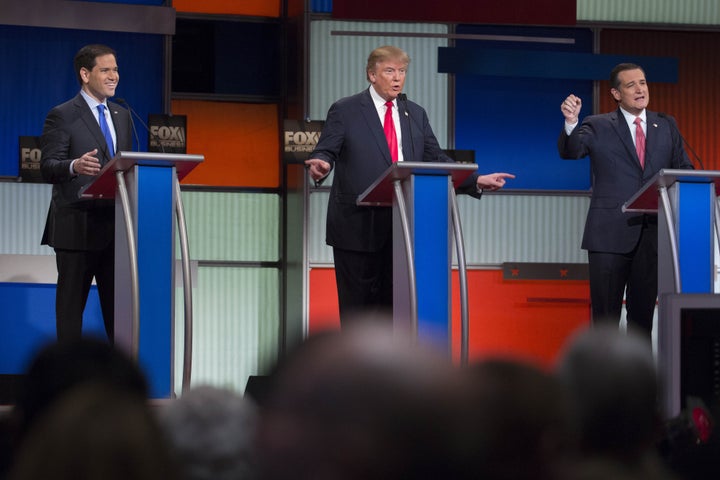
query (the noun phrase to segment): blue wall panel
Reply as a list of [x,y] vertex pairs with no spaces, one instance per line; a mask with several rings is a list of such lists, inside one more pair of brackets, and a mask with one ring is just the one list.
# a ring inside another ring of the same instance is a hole
[[[514,71],[505,76],[499,76],[493,67],[489,75],[456,73],[456,125],[455,148],[475,150],[480,172],[504,171],[516,174],[517,178],[508,183],[507,188],[549,190],[587,190],[590,186],[589,160],[566,161],[559,158],[556,145],[564,121],[559,107],[563,99],[571,92],[584,99],[583,116],[592,113],[592,81],[584,80],[541,78],[517,78]],[[584,29],[459,26],[456,33],[483,36],[476,39],[461,39],[456,42],[457,48],[592,53],[592,33]],[[515,65],[516,70],[522,70],[522,65]]]
[[[0,92],[0,148],[0,175],[18,175],[18,136],[40,136],[46,114],[52,107],[69,99],[77,94],[80,88],[73,70],[72,62],[75,54],[83,45],[91,43],[104,43],[117,50],[120,81],[116,92],[118,97],[124,98],[146,122],[148,113],[162,113],[163,87],[163,39],[162,35],[8,26],[0,26],[0,64],[3,70]],[[139,146],[135,145],[136,150],[147,151],[147,133],[142,126],[138,126]]]

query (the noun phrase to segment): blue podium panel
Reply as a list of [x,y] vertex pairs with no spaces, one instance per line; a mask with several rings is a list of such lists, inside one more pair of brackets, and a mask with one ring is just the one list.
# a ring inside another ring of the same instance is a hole
[[138,271],[140,290],[139,362],[148,377],[150,388],[150,393],[153,398],[169,398],[172,392],[173,360],[172,352],[174,293],[173,289],[174,237],[173,209],[174,192],[173,188],[174,168],[138,165],[136,171],[137,191],[136,224],[138,256]]
[[414,258],[416,269],[417,307],[418,311],[418,339],[428,342],[449,353],[450,345],[450,294],[451,290],[450,275],[450,216],[448,204],[449,186],[447,175],[428,175],[418,174],[413,177],[415,195],[413,199],[413,230]]
[[680,181],[676,183],[678,199],[677,212],[678,250],[681,284],[683,293],[714,293],[714,264],[713,221],[714,183],[685,181]]

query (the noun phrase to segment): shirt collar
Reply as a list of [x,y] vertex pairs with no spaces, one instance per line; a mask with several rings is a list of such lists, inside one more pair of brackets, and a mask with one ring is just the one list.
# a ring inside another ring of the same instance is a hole
[[639,115],[635,115],[628,112],[621,107],[620,106],[620,111],[621,111],[628,124],[628,125],[632,125],[634,122],[636,117],[640,117],[643,123],[647,124],[646,117],[646,109],[643,109],[641,113]]
[[[387,101],[385,100],[377,93],[372,85],[370,85],[369,90],[369,92],[374,103],[379,110],[381,106],[382,107],[385,106],[385,105]],[[393,106],[396,107],[397,106],[396,101],[396,99],[391,102],[393,102]]]
[[81,88],[80,93],[81,95],[84,99],[90,108],[92,110],[96,110],[98,105],[103,104],[107,109],[107,105],[106,101],[101,103],[89,95],[83,90]]

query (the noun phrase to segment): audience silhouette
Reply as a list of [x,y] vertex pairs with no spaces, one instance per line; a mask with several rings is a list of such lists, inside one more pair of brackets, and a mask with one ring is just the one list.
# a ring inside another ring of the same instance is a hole
[[159,410],[159,419],[181,468],[181,478],[188,480],[243,480],[255,478],[255,464],[254,437],[256,427],[257,411],[253,402],[228,389],[206,385],[191,388],[179,398]]

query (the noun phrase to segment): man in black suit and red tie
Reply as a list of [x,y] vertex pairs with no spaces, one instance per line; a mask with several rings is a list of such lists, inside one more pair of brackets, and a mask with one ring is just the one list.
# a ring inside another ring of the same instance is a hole
[[103,166],[113,158],[116,151],[132,149],[131,122],[129,112],[107,99],[114,96],[119,77],[116,52],[109,47],[95,44],[82,47],[74,57],[74,69],[81,87],[79,94],[66,102],[51,109],[46,118],[40,142],[42,151],[41,170],[44,179],[53,185],[52,196],[42,242],[54,248],[58,272],[56,300],[56,327],[59,342],[81,337],[83,313],[93,279],[97,285],[106,333],[112,343],[114,332],[114,200],[89,200],[78,197],[81,188],[91,182]]
[[571,93],[561,104],[561,111],[565,118],[565,125],[558,142],[558,150],[561,157],[567,159],[578,159],[589,155],[592,173],[592,195],[581,247],[588,251],[592,316],[593,322],[620,322],[623,295],[626,299],[628,325],[640,329],[650,338],[658,289],[658,237],[657,216],[640,213],[623,213],[621,206],[661,169],[693,169],[692,165],[684,149],[677,125],[672,117],[647,110],[649,99],[649,90],[644,70],[636,64],[625,63],[615,66],[610,75],[611,93],[619,108],[611,113],[587,116],[578,127],[582,100]]
[[[453,162],[442,150],[429,124],[426,111],[414,102],[397,99],[403,90],[410,58],[402,49],[392,46],[384,46],[376,49],[369,55],[366,68],[366,77],[370,84],[369,88],[357,94],[340,99],[331,106],[317,146],[306,162],[310,176],[316,181],[322,181],[334,168],[334,174],[327,213],[326,242],[333,250],[341,320],[343,324],[358,313],[372,311],[389,313],[392,306],[392,215],[390,207],[369,207],[356,205],[356,199],[395,161]],[[479,198],[483,190],[492,191],[504,187],[506,179],[515,177],[506,173],[495,173],[487,175],[473,175],[459,189]]]

